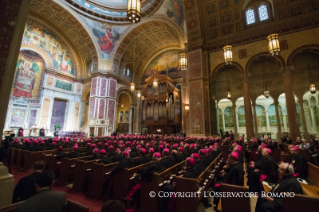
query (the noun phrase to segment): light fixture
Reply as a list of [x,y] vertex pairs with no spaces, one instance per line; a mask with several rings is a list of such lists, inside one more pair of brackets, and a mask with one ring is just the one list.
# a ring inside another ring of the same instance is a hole
[[265,79],[265,75],[264,77],[265,73],[264,74],[265,70],[264,68],[263,71],[263,82],[264,86],[263,84],[264,90],[263,94],[265,98],[269,98],[270,94],[270,91],[268,90],[267,81],[267,76],[266,78],[266,82]]
[[121,105],[122,109],[124,106],[123,102]]
[[144,101],[145,99],[145,97],[143,96],[141,96],[141,100]]
[[311,94],[315,94],[316,92],[316,87],[314,83],[313,82],[312,76],[308,61],[307,60],[307,65],[309,74],[310,88],[310,92]]
[[133,92],[135,91],[135,83],[131,83],[130,89],[132,93]]
[[189,104],[185,104],[185,110],[188,111],[189,111]]
[[141,96],[141,92],[142,91],[138,90],[137,95],[138,98],[142,97]]
[[181,53],[180,56],[180,66],[182,71],[188,70],[187,69],[187,54],[185,53]]
[[267,38],[268,42],[268,46],[269,50],[271,56],[278,55],[280,52],[279,37],[277,33],[276,33],[269,35]]
[[230,65],[231,64],[233,60],[232,55],[232,46],[230,45],[228,45],[223,48],[224,52],[224,57],[226,65]]
[[156,76],[153,81],[153,85],[154,89],[158,87],[158,80]]
[[169,102],[169,98],[167,96],[166,101],[167,104]]
[[127,16],[131,23],[138,23],[140,20],[141,4],[141,0],[128,0]]
[[231,99],[231,92],[230,91],[229,78],[227,73],[227,88],[228,86],[227,97],[229,99]]
[[229,90],[227,93],[227,98],[230,99],[231,99],[231,92]]

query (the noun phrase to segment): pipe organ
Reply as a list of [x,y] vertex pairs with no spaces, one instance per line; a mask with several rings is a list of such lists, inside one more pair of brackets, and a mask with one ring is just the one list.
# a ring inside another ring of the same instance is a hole
[[154,133],[157,131],[162,134],[170,134],[177,133],[181,126],[181,101],[180,90],[175,87],[175,82],[168,76],[155,73],[154,75],[145,80],[146,84],[146,88],[142,91],[142,95],[145,97],[141,104],[142,108],[141,124],[142,128],[142,133]]

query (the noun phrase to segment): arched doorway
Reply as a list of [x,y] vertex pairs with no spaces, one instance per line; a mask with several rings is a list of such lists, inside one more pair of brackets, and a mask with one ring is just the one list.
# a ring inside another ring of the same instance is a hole
[[119,95],[118,99],[117,112],[117,124],[116,126],[117,130],[115,130],[119,133],[130,133],[131,131],[131,121],[132,123],[131,117],[132,113],[131,115],[132,110],[131,112],[130,108],[131,102],[131,97],[130,99],[129,95],[124,92],[123,92]]

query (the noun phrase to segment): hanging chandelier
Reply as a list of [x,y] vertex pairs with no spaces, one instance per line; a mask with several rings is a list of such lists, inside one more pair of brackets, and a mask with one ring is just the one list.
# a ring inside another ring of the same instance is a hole
[[228,89],[227,94],[227,99],[231,99],[231,92],[230,91],[229,78],[227,73],[227,85]]
[[141,5],[141,0],[128,0],[127,17],[130,21],[132,23],[136,23],[140,22]]
[[223,48],[224,50],[224,57],[226,65],[230,65],[231,64],[233,60],[232,55],[232,46],[230,45],[228,45]]
[[309,65],[308,60],[307,62],[308,70],[309,74],[310,88],[310,92],[311,94],[315,94],[316,92],[316,87],[314,83],[313,82],[312,76]]
[[185,53],[181,53],[180,56],[180,66],[182,71],[186,71],[187,69],[187,54]]
[[279,37],[277,33],[276,33],[269,35],[267,38],[268,42],[268,46],[269,50],[271,56],[278,55],[280,52]]
[[265,73],[264,75],[265,69],[263,69],[263,79],[264,83],[263,81],[264,85],[263,88],[264,86],[264,90],[263,94],[265,98],[269,98],[270,96],[270,91],[268,90],[267,81],[267,77],[266,79],[266,83],[265,80],[265,75],[264,77]]
[[138,90],[137,95],[138,98],[142,97],[141,96],[141,92],[142,91]]
[[131,83],[130,89],[132,93],[133,92],[135,91],[135,83]]

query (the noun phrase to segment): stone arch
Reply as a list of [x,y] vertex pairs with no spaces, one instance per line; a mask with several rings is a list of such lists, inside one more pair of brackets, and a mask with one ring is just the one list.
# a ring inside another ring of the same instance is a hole
[[85,90],[82,95],[81,100],[83,101],[85,101],[89,98],[87,97],[91,97],[89,96],[90,94],[91,88],[89,88]]
[[129,88],[122,86],[124,87],[119,88],[117,91],[116,99],[118,100],[119,96],[123,93],[127,94],[129,96],[131,104],[133,105],[137,105],[137,98],[135,94],[131,92]]
[[26,50],[31,51],[37,54],[42,57],[42,58],[44,62],[44,67],[52,68],[53,66],[53,62],[52,60],[46,52],[41,49],[40,48],[31,46],[25,45],[22,43],[20,50],[20,52]]
[[211,75],[213,80],[215,80],[217,75],[219,71],[225,68],[232,67],[234,67],[238,69],[243,76],[244,74],[244,70],[242,66],[238,63],[236,62],[232,62],[232,64],[230,65],[226,65],[224,62],[220,64],[213,70],[212,75]]
[[[148,18],[143,18],[142,21],[137,24],[130,26],[121,37],[119,41],[118,40],[119,45],[116,45],[111,55],[110,60],[112,63],[111,67],[111,71],[118,74],[120,64],[125,52],[127,51],[127,47],[133,44],[135,38],[149,28],[149,25],[153,25],[157,27],[167,29],[167,32],[171,34],[175,34],[179,41],[168,45],[164,44],[162,48],[159,49],[157,48],[152,51],[151,56],[157,51],[159,51],[169,47],[182,48],[185,42],[184,40],[184,36],[182,32],[179,28],[176,23],[167,17],[163,16],[153,16]],[[139,60],[134,68],[141,71],[143,67],[139,67]],[[133,71],[134,75],[138,74],[135,69]],[[148,60],[147,58],[143,58],[144,62]],[[152,49],[149,46],[147,50]],[[135,44],[137,46],[141,42]],[[134,76],[131,77],[135,78]]]
[[319,45],[317,44],[312,44],[310,45],[305,45],[298,48],[293,51],[289,56],[287,61],[287,65],[288,67],[293,65],[292,62],[295,56],[302,52],[312,52],[318,54],[319,54]]
[[246,72],[249,73],[250,67],[254,61],[260,58],[264,57],[273,58],[280,64],[281,68],[285,68],[286,66],[286,64],[283,58],[279,55],[271,57],[270,56],[268,52],[264,52],[260,53],[252,57],[247,63],[245,69]]

